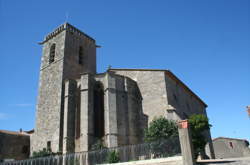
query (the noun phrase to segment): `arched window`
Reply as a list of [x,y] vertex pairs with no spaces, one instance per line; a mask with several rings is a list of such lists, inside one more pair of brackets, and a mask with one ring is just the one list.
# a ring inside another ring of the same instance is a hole
[[79,48],[78,61],[79,64],[83,64],[83,49],[81,45]]
[[55,56],[55,52],[56,44],[55,43],[51,45],[50,49],[49,62],[50,63],[54,62]]

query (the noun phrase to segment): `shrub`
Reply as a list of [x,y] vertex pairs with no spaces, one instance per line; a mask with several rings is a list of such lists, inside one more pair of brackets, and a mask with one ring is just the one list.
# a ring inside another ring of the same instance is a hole
[[35,150],[32,154],[32,158],[44,157],[54,155],[59,155],[62,153],[60,152],[54,153],[49,149],[44,148],[41,150],[36,152]]
[[107,160],[108,163],[118,163],[119,161],[119,153],[115,151],[110,151],[112,152],[109,152]]
[[47,148],[44,148],[41,150],[37,152],[35,150],[32,155],[33,158],[42,157],[49,156],[53,153],[51,151],[46,149]]
[[91,150],[98,150],[107,148],[104,144],[102,139],[98,139],[94,142],[95,143],[91,145]]

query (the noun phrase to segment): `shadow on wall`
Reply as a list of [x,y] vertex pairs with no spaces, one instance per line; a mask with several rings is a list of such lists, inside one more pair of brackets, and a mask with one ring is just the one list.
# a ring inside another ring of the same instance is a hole
[[142,143],[143,142],[144,134],[144,129],[147,128],[148,124],[148,116],[143,113],[142,99],[143,100],[141,93],[137,84],[135,81],[127,77],[121,76],[118,77],[116,81],[116,94],[117,92],[116,99],[117,116],[118,142],[118,146],[122,146],[125,145]]

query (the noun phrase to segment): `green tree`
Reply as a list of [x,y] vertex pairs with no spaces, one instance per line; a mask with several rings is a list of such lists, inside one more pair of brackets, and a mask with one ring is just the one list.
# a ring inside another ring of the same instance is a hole
[[151,142],[148,144],[150,147],[150,151],[153,153],[154,157],[155,158],[168,156],[169,152],[166,151],[166,149],[170,147],[169,143],[172,144],[176,144],[172,151],[175,152],[175,150],[179,150],[179,146],[178,131],[177,125],[175,121],[166,119],[165,117],[161,116],[161,117],[153,119],[153,121],[151,121],[148,128],[146,130],[145,128],[145,133],[144,137],[146,142]]
[[175,121],[169,120],[162,116],[161,117],[153,119],[153,121],[151,121],[148,128],[146,129],[145,130],[145,141],[148,142],[156,141],[162,139],[166,139],[170,137],[174,137],[178,136],[178,130],[177,125]]
[[195,152],[195,156],[197,157],[199,153],[205,153],[204,150],[205,150],[205,146],[208,141],[207,140],[204,136],[204,131],[209,130],[211,126],[208,119],[205,115],[201,114],[193,114],[195,115],[191,115],[188,120],[189,121],[192,137],[192,141],[194,148]]

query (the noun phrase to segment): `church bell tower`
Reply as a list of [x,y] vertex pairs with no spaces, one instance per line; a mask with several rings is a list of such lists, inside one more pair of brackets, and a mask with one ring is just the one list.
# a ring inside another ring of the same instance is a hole
[[39,91],[36,109],[36,121],[35,132],[31,140],[31,152],[41,150],[45,148],[49,149],[53,152],[61,152],[63,143],[63,119],[64,113],[63,109],[64,107],[64,83],[66,79],[79,79],[82,73],[87,73],[96,74],[96,47],[95,40],[71,25],[66,23],[57,28],[51,33],[46,36],[43,42],[39,43],[43,46],[43,51],[41,61],[39,84]]

